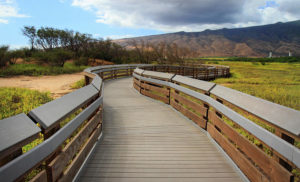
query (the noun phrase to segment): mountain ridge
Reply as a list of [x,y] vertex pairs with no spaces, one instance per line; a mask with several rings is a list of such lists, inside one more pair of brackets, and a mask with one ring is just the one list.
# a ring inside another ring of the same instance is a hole
[[138,42],[142,40],[149,43],[156,44],[163,41],[169,43],[176,43],[177,45],[190,48],[195,55],[200,57],[211,56],[219,56],[230,57],[234,56],[249,57],[264,57],[268,56],[269,52],[272,52],[274,56],[287,56],[290,50],[294,56],[300,56],[300,20],[284,23],[280,22],[273,24],[239,28],[230,29],[226,28],[215,30],[205,30],[201,32],[188,32],[180,31],[182,32],[169,33],[130,38],[115,40],[113,41],[123,46],[128,46],[129,41],[135,40]]

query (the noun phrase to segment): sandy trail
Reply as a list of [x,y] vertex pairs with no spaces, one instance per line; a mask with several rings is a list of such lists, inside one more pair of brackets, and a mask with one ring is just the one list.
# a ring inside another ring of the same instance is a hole
[[83,78],[84,78],[83,73],[76,73],[74,74],[66,74],[54,76],[38,76],[40,77],[32,76],[19,76],[7,78],[0,78],[0,87],[14,87],[27,88],[35,90],[44,91],[48,91],[50,92],[52,97],[57,98],[70,92],[73,90],[70,86],[77,81]]

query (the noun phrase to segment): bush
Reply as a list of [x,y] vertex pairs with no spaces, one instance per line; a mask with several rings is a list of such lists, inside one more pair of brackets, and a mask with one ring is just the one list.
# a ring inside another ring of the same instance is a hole
[[61,49],[56,49],[52,51],[52,59],[51,61],[52,65],[57,66],[61,66],[62,68],[67,60],[72,58],[73,57],[73,53],[70,51],[65,50]]
[[18,58],[24,58],[25,56],[25,55],[24,51],[20,49],[21,50],[13,50],[8,52],[9,62],[11,64],[15,64]]
[[262,62],[260,63],[264,62],[266,63],[268,62],[272,62],[291,63],[300,62],[300,57],[282,57],[266,58],[252,58],[238,57],[235,57],[231,58],[227,58],[226,61],[233,61],[250,62]]
[[259,62],[262,64],[260,65],[265,65],[267,64],[263,61]]
[[46,52],[42,51],[36,51],[38,52],[34,52],[32,56],[36,61],[38,61],[39,64],[43,64],[44,63],[48,64],[49,63],[49,59],[50,59],[48,54]]
[[6,66],[9,60],[8,52],[8,48],[10,47],[6,46],[1,46],[0,49],[0,67],[2,67]]
[[0,76],[5,76],[24,75],[34,76],[45,75],[50,75],[67,74],[79,72],[83,71],[88,66],[76,66],[72,63],[65,63],[63,67],[57,66],[45,66],[33,64],[19,64],[11,65],[5,69],[1,70],[0,71]]
[[72,58],[73,54],[72,52],[66,50],[60,49],[54,49],[50,51],[41,51],[35,52],[33,56],[37,59],[37,61],[41,63],[45,63],[54,66],[58,66],[63,67],[65,63],[67,60]]
[[89,58],[87,57],[80,57],[74,61],[74,64],[77,66],[88,65],[89,61]]
[[28,48],[23,48],[19,49],[23,52],[25,58],[28,58],[33,56],[33,55],[37,50],[34,49],[32,50]]

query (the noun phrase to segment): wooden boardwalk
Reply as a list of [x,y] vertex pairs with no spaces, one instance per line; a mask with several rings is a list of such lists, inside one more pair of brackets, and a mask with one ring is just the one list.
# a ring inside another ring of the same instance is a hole
[[168,106],[141,95],[134,90],[132,86],[132,78],[127,78],[110,81],[105,83],[104,95],[104,127],[102,140],[98,145],[81,175],[79,181],[124,181],[128,182],[141,181],[149,182],[168,181],[172,182],[181,181],[231,181],[242,181],[241,177],[223,155],[204,133],[199,128]]

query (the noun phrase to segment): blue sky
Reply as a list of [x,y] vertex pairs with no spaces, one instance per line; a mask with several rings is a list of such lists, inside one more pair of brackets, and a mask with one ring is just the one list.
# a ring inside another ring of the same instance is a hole
[[23,17],[11,17],[7,18],[8,23],[0,23],[0,45],[9,45],[13,48],[27,45],[28,41],[22,34],[21,29],[25,26],[29,25],[37,27],[47,26],[62,29],[70,29],[84,33],[88,33],[93,35],[93,37],[100,38],[108,38],[106,37],[117,38],[136,36],[149,35],[162,33],[162,31],[142,28],[124,27],[96,22],[94,13],[90,11],[86,11],[78,7],[71,6],[71,1],[65,0],[66,1],[52,0],[21,0],[17,1],[17,5],[18,13],[25,16]]
[[114,39],[119,38],[157,34],[180,31],[201,31],[207,29],[230,28],[251,26],[271,23],[275,23],[279,21],[285,22],[300,19],[300,14],[297,7],[300,7],[300,0],[228,0],[224,1],[214,0],[149,0],[145,1],[135,0],[0,0],[0,45],[9,45],[13,48],[24,46],[28,44],[28,40],[22,35],[21,28],[27,25],[38,27],[45,26],[63,29],[70,29],[84,33],[88,33],[98,38],[100,37],[105,38],[109,37]]

